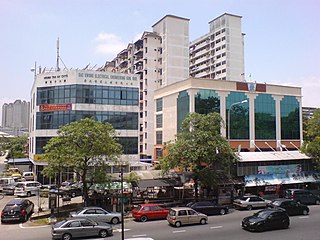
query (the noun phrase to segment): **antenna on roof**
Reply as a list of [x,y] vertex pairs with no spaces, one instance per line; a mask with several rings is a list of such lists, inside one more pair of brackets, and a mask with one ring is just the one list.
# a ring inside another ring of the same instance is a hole
[[56,66],[56,70],[59,71],[60,71],[59,62],[60,57],[59,54],[59,38],[58,36],[57,43],[57,53]]

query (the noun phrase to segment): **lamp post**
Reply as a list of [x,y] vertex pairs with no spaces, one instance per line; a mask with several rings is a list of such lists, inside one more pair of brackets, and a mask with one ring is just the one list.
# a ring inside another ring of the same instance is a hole
[[124,209],[123,200],[124,202],[123,195],[123,165],[121,165],[121,170],[120,174],[121,182],[121,240],[124,240]]
[[[233,106],[241,104],[248,102],[248,100],[246,99],[239,102],[236,102],[230,105],[229,109],[228,110],[228,115],[227,113],[228,117],[228,142],[231,147],[230,142],[230,138],[231,140],[230,135],[230,113],[232,109]],[[230,156],[229,158],[229,178],[230,176]]]

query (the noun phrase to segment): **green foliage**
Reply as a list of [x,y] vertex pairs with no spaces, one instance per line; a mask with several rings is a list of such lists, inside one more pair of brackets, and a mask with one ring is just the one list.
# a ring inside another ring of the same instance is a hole
[[[165,146],[164,152],[168,152],[161,161],[161,167],[164,172],[166,172],[173,168],[178,168],[182,171],[192,171],[194,175],[195,184],[199,179],[203,185],[215,185],[218,177],[215,173],[215,171],[221,171],[226,173],[229,171],[229,167],[232,161],[235,161],[236,157],[225,138],[221,136],[220,131],[222,124],[222,119],[218,113],[210,113],[206,115],[202,115],[197,113],[190,113],[182,124],[181,131],[177,134],[177,138],[175,142],[169,143]],[[211,177],[206,179],[209,172]]]
[[306,123],[306,138],[303,144],[302,151],[314,159],[316,164],[316,168],[320,169],[320,109],[316,109],[318,110],[314,111],[313,118],[309,119]]
[[0,151],[10,150],[9,151],[7,158],[22,158],[26,157],[27,152],[28,140],[28,136],[24,135],[23,136],[8,138],[1,138],[0,143]]
[[63,126],[57,131],[58,136],[51,139],[50,140],[45,147],[45,157],[48,162],[48,166],[44,170],[44,174],[50,177],[68,167],[74,170],[80,178],[83,183],[84,200],[87,200],[88,195],[87,191],[90,184],[101,183],[109,179],[106,169],[109,162],[117,162],[122,151],[122,147],[116,140],[116,134],[111,124],[98,122],[92,119],[87,118],[77,122],[73,122]]

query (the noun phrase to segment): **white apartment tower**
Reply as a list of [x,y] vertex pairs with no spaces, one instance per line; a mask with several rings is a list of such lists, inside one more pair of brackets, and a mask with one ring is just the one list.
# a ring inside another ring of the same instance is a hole
[[210,31],[205,35],[195,40],[190,43],[190,77],[205,78],[236,81],[244,81],[244,34],[241,29],[241,16],[225,13],[209,22]]
[[5,103],[2,107],[2,127],[6,128],[19,129],[28,129],[29,121],[30,102],[23,101],[19,100],[17,100],[13,103],[9,103],[9,104]]
[[155,118],[154,114],[155,110],[154,95],[154,91],[159,88],[188,78],[189,74],[189,19],[179,17],[171,15],[167,15],[152,26],[154,32],[144,32],[139,40],[133,43],[128,44],[127,49],[122,50],[112,62],[107,62],[104,68],[99,70],[106,71],[111,71],[123,73],[133,73],[139,75],[140,83],[140,100],[139,104],[140,108],[140,145],[139,147],[140,157],[144,159],[151,159],[154,155],[154,144],[156,141],[155,130]]

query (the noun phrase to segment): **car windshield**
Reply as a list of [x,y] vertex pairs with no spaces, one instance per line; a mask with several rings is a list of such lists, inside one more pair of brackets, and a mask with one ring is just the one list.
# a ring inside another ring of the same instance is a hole
[[11,210],[15,211],[19,211],[20,210],[20,206],[19,206],[15,204],[13,205],[6,205],[5,208],[6,211],[11,211]]
[[135,207],[135,211],[136,209],[137,211],[141,210],[142,207],[143,206],[139,205]]
[[53,226],[57,228],[63,225],[66,221],[67,220],[63,220],[63,221],[58,222]]
[[270,212],[266,211],[262,211],[255,213],[254,216],[259,218],[266,219],[270,214]]
[[247,197],[241,197],[240,200],[245,201],[249,198]]

